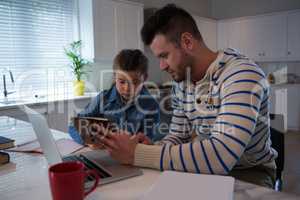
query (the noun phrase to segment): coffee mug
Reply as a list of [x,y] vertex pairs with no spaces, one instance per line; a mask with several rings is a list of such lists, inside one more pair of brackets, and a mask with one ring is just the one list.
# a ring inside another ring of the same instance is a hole
[[[82,200],[89,194],[96,189],[99,181],[99,177],[95,170],[86,170],[84,164],[78,161],[71,162],[65,162],[56,164],[51,166],[48,173],[49,175],[50,186],[53,200],[66,200],[70,199],[75,200]],[[88,191],[84,191],[84,181],[87,176],[91,176],[95,177],[95,183]]]

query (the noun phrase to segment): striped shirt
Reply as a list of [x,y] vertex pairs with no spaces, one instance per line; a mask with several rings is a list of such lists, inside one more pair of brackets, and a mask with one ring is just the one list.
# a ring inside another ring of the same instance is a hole
[[139,166],[155,168],[163,170],[172,170],[211,174],[226,174],[234,168],[246,168],[258,165],[271,163],[276,157],[278,152],[271,148],[270,134],[269,105],[269,87],[263,72],[257,65],[246,57],[232,49],[228,49],[219,52],[217,58],[209,67],[204,78],[195,84],[187,81],[176,83],[173,89],[173,115],[170,127],[170,133],[161,141],[160,145],[156,145],[150,146],[138,144],[135,153],[135,164]]

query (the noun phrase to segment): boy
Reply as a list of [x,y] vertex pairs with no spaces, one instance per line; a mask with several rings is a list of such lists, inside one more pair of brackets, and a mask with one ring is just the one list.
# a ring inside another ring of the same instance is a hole
[[[137,49],[134,50],[126,49],[119,52],[119,53],[115,58],[113,64],[114,82],[111,88],[102,92],[95,97],[89,105],[81,112],[76,116],[83,117],[103,117],[108,119],[114,123],[117,127],[119,129],[133,135],[137,134],[141,137],[142,133],[154,141],[158,135],[154,133],[160,120],[159,109],[159,105],[143,85],[143,82],[147,79],[148,61],[141,51]],[[69,133],[74,140],[80,144],[84,144],[79,134],[72,124],[69,128]]]

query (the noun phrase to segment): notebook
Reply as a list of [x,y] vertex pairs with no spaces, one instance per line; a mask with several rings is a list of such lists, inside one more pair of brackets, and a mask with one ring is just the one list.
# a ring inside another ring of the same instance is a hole
[[229,176],[208,175],[177,172],[171,171],[164,171],[160,176],[157,181],[148,192],[144,195],[143,200],[163,200],[167,199],[176,200],[190,200],[194,199],[209,200],[233,200],[234,178]]
[[10,159],[10,157],[8,153],[4,152],[1,152],[0,150],[0,166],[4,164],[9,163]]
[[0,149],[5,149],[9,148],[14,147],[14,140],[12,140],[12,139],[1,136],[0,137]]

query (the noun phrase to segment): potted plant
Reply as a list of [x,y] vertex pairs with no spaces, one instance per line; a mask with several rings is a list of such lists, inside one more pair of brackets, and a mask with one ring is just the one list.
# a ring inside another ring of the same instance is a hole
[[73,83],[74,85],[74,91],[75,95],[80,96],[84,95],[85,88],[85,84],[83,80],[82,79],[83,75],[86,75],[86,72],[85,67],[91,64],[90,63],[90,62],[82,57],[80,52],[82,44],[81,40],[71,42],[67,48],[64,48],[65,53],[71,63],[70,66],[72,70],[73,75],[74,74],[76,78]]

